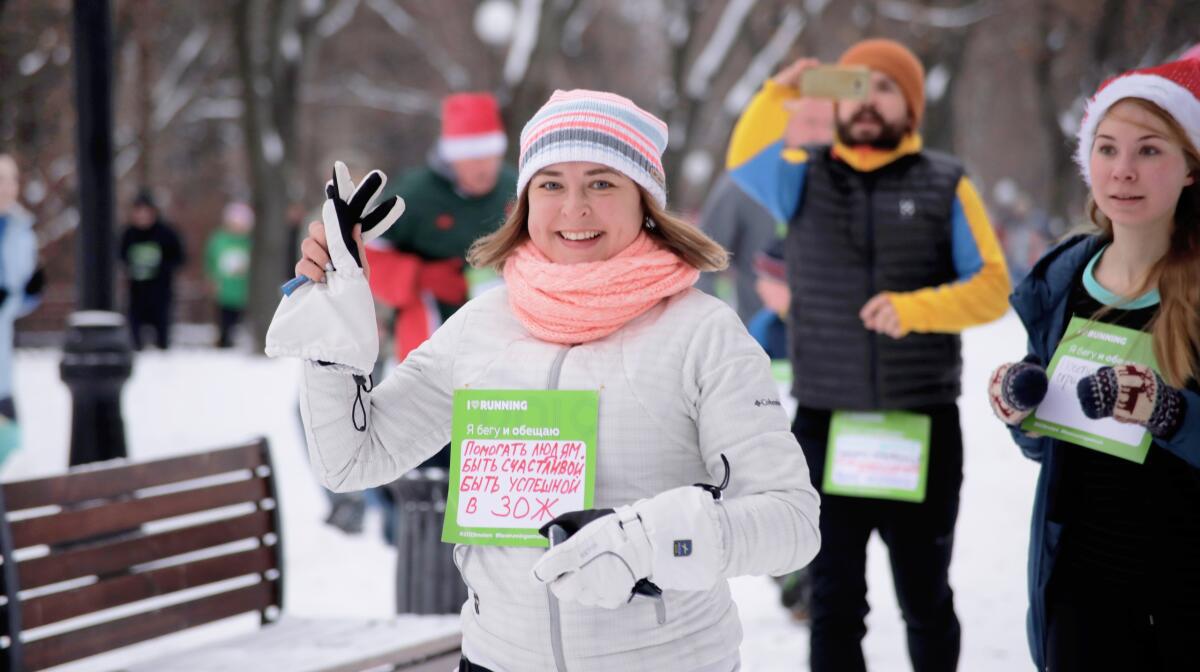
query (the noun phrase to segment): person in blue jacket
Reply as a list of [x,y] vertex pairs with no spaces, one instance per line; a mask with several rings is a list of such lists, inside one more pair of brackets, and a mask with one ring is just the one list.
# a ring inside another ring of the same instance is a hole
[[[998,367],[989,380],[989,400],[1026,456],[1042,464],[1034,501],[1029,557],[1029,643],[1038,670],[1200,670],[1200,649],[1194,642],[1200,627],[1200,185],[1200,61],[1181,61],[1125,73],[1105,83],[1090,102],[1078,138],[1077,160],[1091,189],[1087,211],[1098,232],[1067,239],[1041,259],[1010,299],[1029,335],[1029,354],[1024,361]],[[1044,401],[1048,384],[1044,366],[1051,361],[1073,316],[1145,332],[1153,344],[1155,367],[1128,361],[1102,367],[1079,380],[1074,390],[1083,416],[1143,426],[1153,439],[1142,463],[1021,430],[1020,423]]]
[[31,291],[30,283],[35,273],[37,258],[37,243],[31,214],[22,207],[18,199],[20,186],[18,165],[13,157],[6,153],[0,153],[0,465],[20,446],[20,433],[14,398],[13,366],[15,321],[26,313],[26,297]]
[[773,362],[780,361],[786,363],[788,358],[786,317],[790,301],[790,292],[787,281],[783,239],[776,239],[767,248],[756,253],[753,262],[757,277],[755,289],[763,307],[754,314],[747,325],[747,330],[764,349]]

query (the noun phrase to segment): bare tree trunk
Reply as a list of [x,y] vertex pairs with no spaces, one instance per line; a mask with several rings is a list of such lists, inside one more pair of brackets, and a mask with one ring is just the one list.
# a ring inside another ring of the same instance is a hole
[[1092,79],[1100,80],[1113,66],[1111,62],[1114,54],[1118,52],[1119,48],[1117,41],[1125,27],[1123,21],[1125,6],[1124,0],[1105,0],[1102,5],[1100,14],[1101,18],[1097,25],[1092,42]]
[[[542,5],[535,45],[529,60],[528,70],[520,81],[513,84],[508,93],[508,102],[504,111],[506,127],[512,135],[518,134],[523,126],[543,104],[553,91],[547,72],[561,57],[561,38],[567,20],[582,0],[545,0]],[[520,143],[510,142],[508,152],[508,158],[515,166]]]
[[[1056,23],[1063,20],[1055,16],[1053,0],[1043,0],[1039,7],[1038,34],[1043,36],[1034,63],[1034,76],[1037,91],[1043,94],[1036,96],[1038,107],[1038,116],[1047,140],[1046,145],[1050,155],[1050,175],[1045,206],[1052,222],[1052,235],[1063,234],[1072,218],[1072,205],[1076,179],[1073,158],[1073,139],[1065,133],[1060,122],[1059,106],[1053,93],[1056,89],[1053,67],[1059,52],[1050,44],[1052,31],[1066,29]],[[1106,11],[1114,3],[1110,0],[1106,5]]]
[[958,86],[966,49],[970,40],[970,28],[940,31],[918,55],[927,68],[927,81],[930,74],[946,77],[945,88],[936,99],[927,99],[922,130],[925,145],[930,148],[953,153],[955,149],[956,130],[954,108],[954,97]]
[[1162,45],[1171,50],[1179,49],[1200,43],[1200,37],[1197,33],[1196,26],[1200,25],[1200,4],[1192,0],[1175,0],[1170,8],[1166,25],[1166,37]]
[[[664,152],[663,163],[667,184],[668,193],[678,193],[678,188],[684,177],[681,167],[688,151],[694,146],[697,133],[692,132],[700,106],[706,101],[691,98],[686,89],[687,71],[691,63],[688,58],[700,38],[696,26],[702,10],[699,3],[678,0],[673,10],[682,14],[682,19],[690,28],[687,38],[671,44],[669,63],[671,81],[675,83],[676,104],[667,120],[675,137]],[[682,142],[677,139],[680,130],[683,134]]]
[[137,9],[133,13],[133,36],[136,47],[137,63],[136,82],[137,116],[138,154],[136,174],[137,182],[141,187],[150,185],[153,172],[154,142],[154,114],[153,91],[154,87],[153,48],[152,44],[155,25],[155,4],[148,0],[139,0]]
[[324,12],[303,13],[297,0],[271,0],[269,4],[254,0],[238,0],[233,16],[239,78],[243,88],[243,123],[246,150],[252,185],[256,222],[253,236],[247,321],[258,350],[265,346],[265,335],[280,299],[281,269],[287,266],[284,261],[295,252],[289,248],[289,224],[286,220],[287,207],[301,196],[302,190],[297,180],[300,138],[299,127],[302,87],[306,67],[311,60],[318,40],[317,26]]
[[265,335],[279,300],[280,270],[283,266],[282,257],[285,253],[286,225],[284,220],[286,185],[281,168],[283,150],[277,129],[268,119],[267,101],[273,94],[271,81],[264,66],[265,59],[257,47],[276,48],[277,43],[267,43],[264,38],[273,31],[265,22],[279,19],[279,13],[272,11],[263,16],[262,5],[254,0],[238,0],[232,17],[239,77],[242,84],[244,138],[253,194],[252,200],[256,215],[256,224],[253,233],[247,320],[257,350],[261,351],[265,344]]

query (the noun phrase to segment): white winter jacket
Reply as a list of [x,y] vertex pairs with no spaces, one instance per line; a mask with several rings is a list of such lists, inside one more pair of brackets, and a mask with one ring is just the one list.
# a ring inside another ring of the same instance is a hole
[[[326,486],[338,492],[390,483],[449,442],[454,389],[598,389],[599,415],[594,507],[615,507],[695,482],[718,483],[724,474],[720,454],[731,463],[731,480],[721,504],[723,576],[787,573],[808,564],[819,548],[819,499],[810,482],[805,459],[790,430],[766,356],[730,308],[694,288],[663,301],[606,338],[572,347],[549,343],[531,336],[511,313],[506,289],[499,287],[467,303],[381,383],[354,411],[357,388],[350,375],[307,363],[303,377],[302,410],[312,464]],[[638,598],[615,611],[562,602],[559,621],[552,624],[546,588],[532,580],[531,569],[543,549],[459,546],[454,555],[470,594],[462,610],[465,655],[497,672],[556,670],[551,638],[559,638],[570,672],[732,670],[737,666],[742,630],[726,581],[705,592],[665,591],[666,623],[658,624],[653,600]]]

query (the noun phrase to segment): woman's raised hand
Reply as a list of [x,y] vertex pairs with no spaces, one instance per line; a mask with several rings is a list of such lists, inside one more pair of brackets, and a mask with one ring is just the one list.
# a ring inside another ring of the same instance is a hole
[[[326,200],[322,209],[322,221],[310,224],[309,234],[301,244],[302,256],[295,268],[301,279],[289,282],[266,336],[266,353],[270,356],[296,357],[325,364],[335,364],[359,375],[369,375],[377,358],[379,338],[372,295],[368,282],[364,240],[382,234],[403,212],[405,203],[397,196],[380,199],[386,179],[381,171],[371,171],[356,187],[344,163],[335,162],[332,180],[326,186]],[[315,281],[316,285],[305,285],[305,279]]]
[[[301,257],[295,266],[295,272],[297,276],[304,276],[315,282],[325,282],[325,272],[333,270],[332,260],[329,253],[324,224],[319,221],[309,223],[308,236],[300,243]],[[364,274],[369,278],[369,267],[361,234],[361,226],[356,225],[352,232],[352,236],[357,246]]]

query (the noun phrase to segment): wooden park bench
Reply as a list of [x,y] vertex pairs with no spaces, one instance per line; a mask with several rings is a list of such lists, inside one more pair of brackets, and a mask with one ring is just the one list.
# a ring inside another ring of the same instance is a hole
[[0,488],[0,594],[0,672],[38,671],[241,614],[258,613],[262,627],[250,633],[121,668],[123,672],[216,672],[220,671],[343,672],[384,669],[411,672],[445,672],[457,665],[462,634],[452,620],[400,616],[388,619],[309,619],[283,615],[284,562],[275,474],[265,439],[247,445],[140,463],[117,461],[73,469],[67,474],[3,484]]

